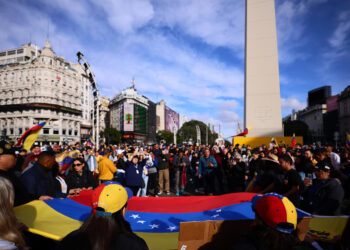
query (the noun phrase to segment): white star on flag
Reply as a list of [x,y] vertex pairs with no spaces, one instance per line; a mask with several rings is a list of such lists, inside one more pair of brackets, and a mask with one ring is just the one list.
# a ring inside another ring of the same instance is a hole
[[147,221],[142,220],[138,220],[137,223],[143,224]]
[[169,226],[167,229],[171,231],[174,231],[176,228],[176,226]]
[[219,209],[215,211],[217,212],[218,213],[219,213],[223,210]]
[[157,228],[159,228],[159,225],[155,224],[151,224],[153,225],[149,225],[152,229]]
[[215,218],[219,216],[219,214],[216,214],[211,217],[214,218]]
[[132,217],[134,219],[140,218],[138,214],[133,214],[129,217]]

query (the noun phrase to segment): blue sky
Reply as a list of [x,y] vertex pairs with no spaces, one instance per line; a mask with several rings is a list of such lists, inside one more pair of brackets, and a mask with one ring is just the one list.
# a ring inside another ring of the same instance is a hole
[[[191,118],[222,125],[225,136],[235,135],[237,122],[243,119],[244,71],[244,26],[245,4],[244,0],[116,0],[103,0],[99,1],[87,0],[76,1],[62,0],[38,0],[34,1],[0,0],[0,50],[15,48],[30,41],[42,47],[48,34],[55,53],[71,61],[76,62],[76,51],[83,52],[95,73],[101,93],[111,98],[117,93],[129,86],[131,79],[135,77],[136,89],[154,101],[164,100],[174,110]],[[276,12],[282,107],[282,114],[287,115],[294,109],[305,108],[308,90],[330,84],[334,95],[350,84],[350,1],[340,0],[278,0],[276,4]]]

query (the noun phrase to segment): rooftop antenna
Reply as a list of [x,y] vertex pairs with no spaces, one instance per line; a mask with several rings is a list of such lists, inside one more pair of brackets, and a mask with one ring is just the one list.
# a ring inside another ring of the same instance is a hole
[[132,87],[135,91],[136,90],[135,87],[135,77],[133,77],[131,81],[132,85]]
[[50,26],[49,25],[49,21],[48,21],[47,34],[47,40],[49,40],[49,32]]

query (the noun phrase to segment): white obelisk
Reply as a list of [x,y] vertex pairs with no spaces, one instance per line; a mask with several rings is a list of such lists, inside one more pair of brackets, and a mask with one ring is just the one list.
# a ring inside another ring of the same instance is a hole
[[248,137],[258,137],[283,136],[281,108],[278,57],[275,10],[275,0],[246,0],[246,19],[245,56],[245,127],[252,127],[249,131]]

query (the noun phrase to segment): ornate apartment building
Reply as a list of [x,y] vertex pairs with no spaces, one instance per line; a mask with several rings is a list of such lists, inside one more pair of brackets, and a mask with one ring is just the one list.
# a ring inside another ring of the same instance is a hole
[[1,134],[17,140],[25,130],[41,122],[52,119],[43,129],[37,140],[43,142],[72,142],[86,139],[90,136],[91,124],[91,110],[92,104],[91,87],[88,78],[84,76],[84,72],[79,64],[75,64],[67,61],[61,57],[57,56],[52,49],[50,42],[46,41],[44,47],[41,51],[38,46],[31,44],[26,44],[19,48],[0,52],[0,124]]

